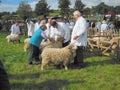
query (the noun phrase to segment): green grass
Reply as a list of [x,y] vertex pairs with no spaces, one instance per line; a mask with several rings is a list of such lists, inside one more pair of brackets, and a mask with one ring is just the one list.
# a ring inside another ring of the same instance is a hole
[[40,64],[36,64],[32,66],[30,66],[27,64],[29,55],[29,52],[24,52],[23,49],[23,42],[25,38],[25,36],[21,36],[21,42],[20,44],[16,43],[13,44],[13,43],[8,44],[6,41],[5,37],[9,34],[5,32],[0,32],[0,61],[1,59],[3,63],[6,70],[8,74],[9,79],[12,90],[119,90],[120,86],[120,64],[112,57],[101,56],[97,56],[97,55],[85,52],[85,57],[84,62],[85,60],[86,66],[83,68],[74,67],[70,65],[69,64],[69,68],[66,72],[64,69],[59,70],[53,65],[47,66],[44,71],[41,71],[40,68],[41,65]]

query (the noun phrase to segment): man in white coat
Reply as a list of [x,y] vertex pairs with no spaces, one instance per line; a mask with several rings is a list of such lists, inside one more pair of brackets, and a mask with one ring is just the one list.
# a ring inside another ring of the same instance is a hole
[[36,23],[35,24],[34,32],[38,29],[39,29],[41,25],[41,21],[40,18],[38,18]]
[[34,23],[32,21],[28,19],[27,21],[26,19],[27,25],[28,33],[28,37],[31,38],[34,32]]
[[79,65],[83,65],[83,47],[86,46],[87,46],[87,25],[86,20],[82,17],[80,12],[78,11],[74,11],[73,15],[74,15],[75,20],[76,18],[76,22],[72,32],[71,39],[71,43],[73,43],[77,46],[76,55],[74,59],[74,64]]
[[69,27],[65,24],[64,19],[64,17],[58,17],[57,22],[61,27],[63,31],[63,34],[62,32],[64,39],[64,40],[62,44],[63,47],[67,46],[69,44],[70,38],[70,32]]

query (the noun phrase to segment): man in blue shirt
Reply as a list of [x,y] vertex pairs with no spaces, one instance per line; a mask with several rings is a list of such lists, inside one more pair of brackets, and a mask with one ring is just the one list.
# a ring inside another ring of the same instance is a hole
[[39,49],[41,42],[43,38],[47,38],[46,37],[44,33],[44,31],[48,28],[44,25],[43,24],[40,28],[35,31],[33,35],[30,39],[30,43],[29,41],[30,45],[30,54],[28,62],[29,65],[33,64],[32,63],[33,59],[35,59],[35,61],[40,61],[39,57],[40,49]]

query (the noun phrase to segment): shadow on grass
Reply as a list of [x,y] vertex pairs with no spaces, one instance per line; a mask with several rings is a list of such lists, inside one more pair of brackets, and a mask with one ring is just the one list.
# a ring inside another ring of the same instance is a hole
[[67,85],[71,84],[75,84],[84,83],[84,81],[83,80],[79,81],[75,81],[69,82],[67,80],[63,80],[57,79],[59,80],[55,79],[53,80],[48,80],[40,83],[36,83],[34,82],[26,84],[27,83],[15,83],[11,85],[12,89],[13,90],[64,90]]
[[[87,52],[85,50],[84,55],[84,59],[91,59],[89,62],[89,60],[83,62],[85,63],[80,65],[79,63],[79,65],[69,64],[68,68],[69,67],[71,69],[79,69],[91,66],[94,66],[101,65],[101,66],[113,64],[120,64],[120,60],[119,62],[114,55],[113,57],[112,55],[108,57],[109,56],[105,56],[99,53]],[[102,60],[100,59],[103,57],[108,58],[104,60]],[[95,58],[97,59],[97,60],[96,61]],[[92,58],[94,59],[93,60],[92,59]],[[94,58],[92,57],[95,57]],[[99,57],[97,58],[96,57]]]

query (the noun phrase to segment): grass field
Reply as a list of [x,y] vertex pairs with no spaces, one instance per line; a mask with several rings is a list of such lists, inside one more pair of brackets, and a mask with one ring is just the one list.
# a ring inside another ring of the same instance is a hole
[[66,71],[63,69],[55,69],[57,68],[53,65],[47,66],[44,71],[41,71],[40,68],[41,65],[39,64],[35,64],[31,66],[30,66],[27,64],[29,55],[29,52],[24,52],[23,49],[23,42],[25,38],[25,36],[21,36],[21,42],[20,44],[16,43],[11,43],[9,44],[7,43],[5,38],[9,33],[4,32],[0,32],[0,59],[3,63],[6,70],[8,74],[11,87],[12,90],[119,90],[120,88],[120,66],[119,62],[115,60],[112,56],[110,57],[103,56],[97,55],[93,53],[93,54],[86,52],[84,52],[85,57],[84,61],[86,65],[84,68],[81,68],[69,65],[69,69]]

